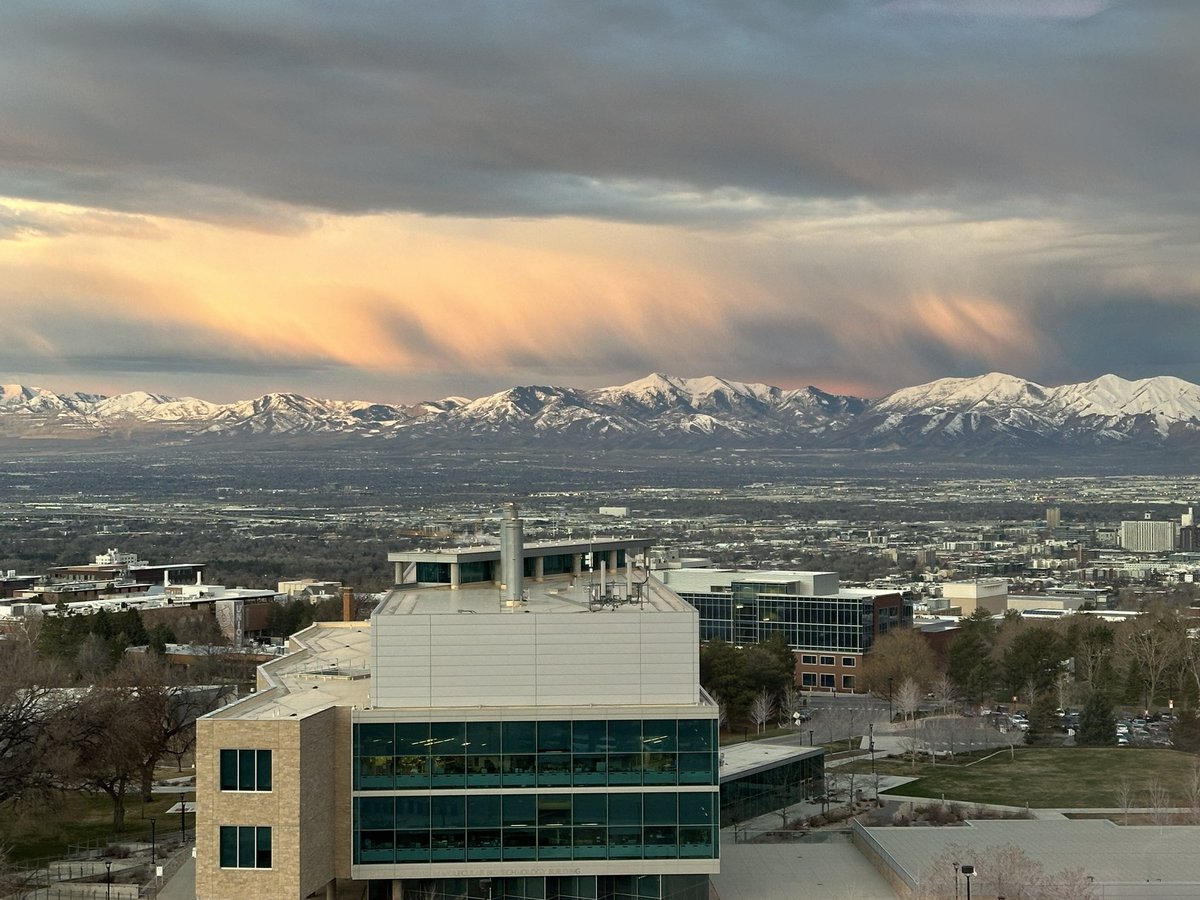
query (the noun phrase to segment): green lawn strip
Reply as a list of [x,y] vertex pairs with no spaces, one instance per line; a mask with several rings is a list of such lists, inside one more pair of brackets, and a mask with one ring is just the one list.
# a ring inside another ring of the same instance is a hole
[[[1118,806],[1115,787],[1122,777],[1129,777],[1138,793],[1134,806],[1149,805],[1144,795],[1151,780],[1157,778],[1176,796],[1171,805],[1183,804],[1182,793],[1189,776],[1194,756],[1174,751],[1124,748],[1018,748],[1015,753],[1001,752],[970,766],[924,765],[918,767],[919,780],[904,785],[896,791],[907,796],[938,798],[968,803],[987,803],[1019,807],[1027,805],[1034,808],[1112,808]],[[889,774],[905,774],[902,766]]]
[[[112,836],[112,804],[108,797],[69,792],[33,809],[0,807],[0,839],[7,845],[9,860],[15,863],[63,854],[72,844],[109,840]],[[164,838],[179,834],[179,815],[167,815],[166,810],[177,803],[179,798],[175,796],[159,797],[143,807],[140,798],[127,801],[124,835],[148,835],[150,828],[149,816],[157,816],[157,833]],[[187,823],[189,831],[193,828],[193,817],[189,814]]]

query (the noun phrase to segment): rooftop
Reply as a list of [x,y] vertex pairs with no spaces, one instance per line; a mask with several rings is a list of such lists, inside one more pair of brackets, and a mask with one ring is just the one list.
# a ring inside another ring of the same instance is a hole
[[[647,549],[653,544],[653,540],[642,538],[603,536],[596,536],[577,540],[529,542],[523,543],[523,556],[531,557],[571,553],[585,553],[624,549]],[[501,547],[499,543],[425,550],[397,551],[388,552],[388,562],[472,562],[501,559]]]
[[610,611],[653,613],[693,613],[694,609],[652,577],[642,585],[642,600],[630,595],[628,579],[624,576],[607,578],[607,584],[613,595],[606,597],[597,572],[574,577],[568,575],[552,576],[539,583],[525,577],[523,585],[527,600],[512,607],[504,602],[502,590],[492,583],[470,584],[454,589],[444,586],[404,586],[390,591],[376,611],[375,616],[400,615],[445,615],[494,613],[533,614],[603,614]]
[[761,742],[747,742],[722,747],[720,753],[720,781],[731,780],[763,769],[776,767],[782,763],[824,754],[824,748]]

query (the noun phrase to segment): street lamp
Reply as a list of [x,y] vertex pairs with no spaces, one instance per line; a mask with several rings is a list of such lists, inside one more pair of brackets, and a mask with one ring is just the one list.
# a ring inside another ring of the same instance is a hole
[[815,746],[814,739],[814,730],[810,728],[809,732],[810,738],[810,746]]
[[954,882],[955,900],[959,900],[959,863],[953,863],[954,875]]
[[156,816],[150,816],[151,828],[151,842],[152,846],[151,859],[151,875],[154,876],[157,870],[156,867]]
[[977,874],[974,866],[969,864],[963,864],[960,868],[962,874],[966,880],[966,900],[971,900],[971,878]]
[[180,826],[181,840],[186,841],[187,837],[185,812],[186,814],[186,806],[185,793],[180,793]]
[[890,676],[887,680],[888,688],[889,718],[889,723],[890,725],[894,717],[893,710],[893,688],[892,690],[893,680]]
[[111,900],[111,872],[112,862],[107,860],[105,861],[106,871],[106,900]]

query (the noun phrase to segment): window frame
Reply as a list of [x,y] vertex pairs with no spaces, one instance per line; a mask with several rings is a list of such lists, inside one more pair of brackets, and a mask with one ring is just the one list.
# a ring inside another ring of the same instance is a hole
[[[220,825],[218,836],[218,861],[220,869],[249,869],[263,871],[273,869],[273,838],[271,826],[255,825]],[[233,863],[229,864],[226,851],[233,851]]]
[[[271,749],[261,748],[220,748],[218,756],[218,787],[221,792],[267,793],[273,791],[273,758]],[[227,774],[231,774],[232,778],[227,780]]]

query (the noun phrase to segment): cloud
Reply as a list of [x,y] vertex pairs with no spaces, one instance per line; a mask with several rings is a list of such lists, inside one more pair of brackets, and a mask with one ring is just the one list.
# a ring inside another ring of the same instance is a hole
[[[151,375],[186,388],[186,372],[234,396],[270,386],[412,399],[521,382],[618,383],[654,369],[879,392],[923,379],[1003,368],[1037,379],[1092,377],[1119,361],[1129,372],[1155,364],[1166,345],[1181,368],[1192,365],[1178,340],[1200,295],[1200,55],[1200,6],[1176,1],[1029,0],[620,3],[392,4],[221,0],[194,6],[14,2],[6,6],[0,44],[0,221],[0,298],[11,340],[1,364],[15,370],[94,372],[131,386]],[[1173,323],[1173,330],[1129,329],[1121,304]]]

